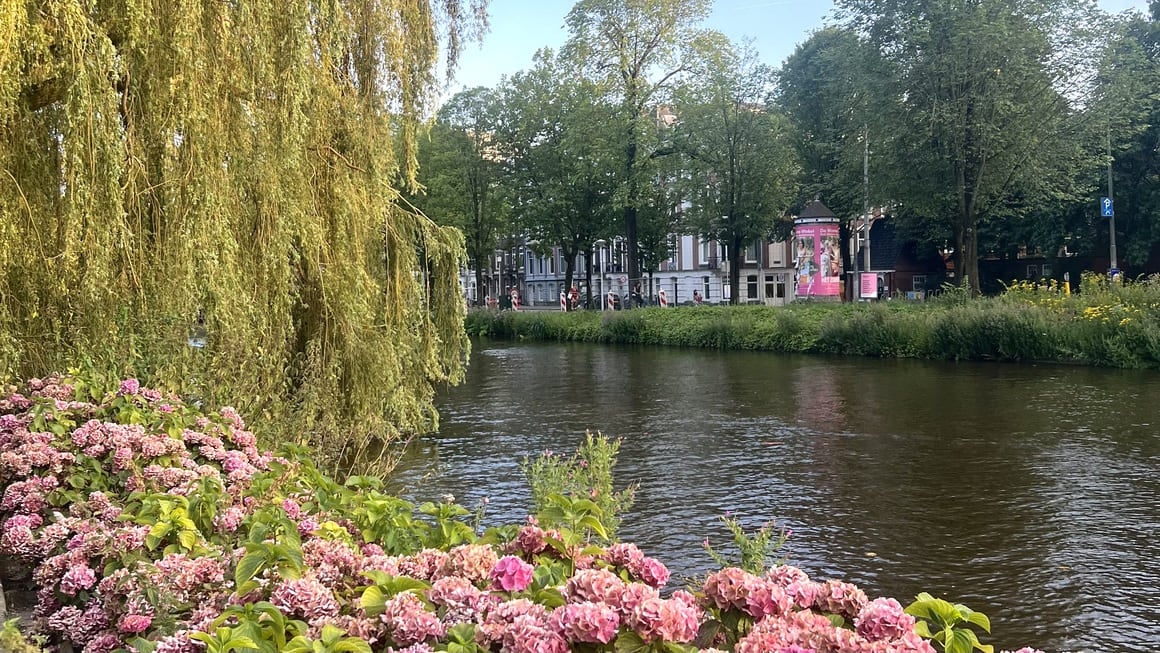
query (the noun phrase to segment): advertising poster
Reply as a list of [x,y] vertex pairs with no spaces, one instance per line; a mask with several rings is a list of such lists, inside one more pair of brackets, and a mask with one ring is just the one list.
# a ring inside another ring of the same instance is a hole
[[837,224],[807,224],[796,226],[794,238],[794,262],[796,273],[796,297],[824,297],[837,298],[840,293],[840,282],[843,270],[840,252],[839,235],[839,228]]
[[860,298],[865,299],[876,299],[878,296],[878,277],[877,273],[861,273],[861,287]]

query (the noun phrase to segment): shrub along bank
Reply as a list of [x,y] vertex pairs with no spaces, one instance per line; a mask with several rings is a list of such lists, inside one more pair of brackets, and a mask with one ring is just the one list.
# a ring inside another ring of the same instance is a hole
[[1071,294],[1054,285],[1014,284],[1000,297],[971,299],[953,290],[927,303],[896,301],[868,304],[796,304],[784,307],[734,306],[704,306],[607,312],[585,311],[568,313],[549,311],[503,312],[476,311],[469,314],[464,325],[470,335],[501,339],[632,344],[804,353],[961,360],[1039,361],[1133,368],[1160,367],[1160,281],[1154,279],[1125,286],[1107,284],[1098,277],[1085,277],[1080,294]]
[[[837,580],[814,581],[798,568],[781,565],[759,575],[759,568],[724,567],[685,589],[667,590],[669,571],[634,545],[611,541],[599,499],[573,485],[575,468],[592,468],[594,460],[555,459],[526,467],[533,476],[560,482],[540,483],[540,521],[476,531],[467,510],[450,502],[416,506],[382,492],[378,480],[355,476],[340,484],[318,472],[302,448],[273,453],[261,450],[235,410],[202,411],[128,380],[108,394],[83,383],[50,378],[0,395],[0,557],[31,567],[38,597],[33,639],[51,651],[170,653],[679,653],[734,651],[738,653],[992,653],[975,635],[991,628],[986,616],[922,593],[906,610],[892,598],[871,599],[856,586]],[[36,651],[10,623],[0,633],[5,650]],[[609,472],[592,471],[593,488],[611,489]],[[601,449],[610,469],[615,450],[589,440],[584,451]],[[602,505],[626,505],[622,494]]]

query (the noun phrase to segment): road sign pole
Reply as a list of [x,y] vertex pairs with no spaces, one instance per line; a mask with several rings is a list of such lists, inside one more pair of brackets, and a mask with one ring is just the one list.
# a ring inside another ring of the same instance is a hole
[[[1118,269],[1116,242],[1115,215],[1113,210],[1109,218],[1110,252],[1110,265],[1111,269]],[[1108,199],[1114,203],[1112,168],[1113,162],[1111,151],[1110,134],[1110,127],[1109,125],[1107,136],[1107,164],[1108,186]]]

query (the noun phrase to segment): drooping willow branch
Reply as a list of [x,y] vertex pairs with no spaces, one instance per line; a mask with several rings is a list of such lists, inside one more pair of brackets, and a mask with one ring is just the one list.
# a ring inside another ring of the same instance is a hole
[[[414,181],[413,135],[431,96],[441,37],[456,44],[483,6],[464,13],[456,0],[184,0],[160,3],[139,0],[0,1],[0,171],[0,349],[0,377],[39,375],[73,366],[97,374],[136,374],[152,383],[270,416],[290,425],[280,436],[316,442],[325,434],[373,434],[383,440],[432,427],[434,385],[459,380],[466,348],[457,275],[463,252],[462,236],[398,205],[397,188]],[[204,334],[206,347],[189,347],[190,333]]]

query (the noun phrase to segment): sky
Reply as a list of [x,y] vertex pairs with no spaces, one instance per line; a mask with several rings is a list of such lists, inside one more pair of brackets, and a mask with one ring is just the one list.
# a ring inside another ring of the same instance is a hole
[[[495,87],[503,75],[510,75],[530,67],[534,53],[542,47],[559,48],[567,38],[563,20],[574,4],[574,0],[489,0],[490,27],[481,44],[469,43],[464,46],[454,81],[448,90],[447,96],[461,89],[479,86]],[[715,0],[713,11],[704,26],[722,32],[734,42],[752,38],[756,49],[766,63],[779,66],[811,32],[823,26],[833,7],[832,0]],[[1115,12],[1132,9],[1147,13],[1148,0],[1097,0],[1104,11]]]

